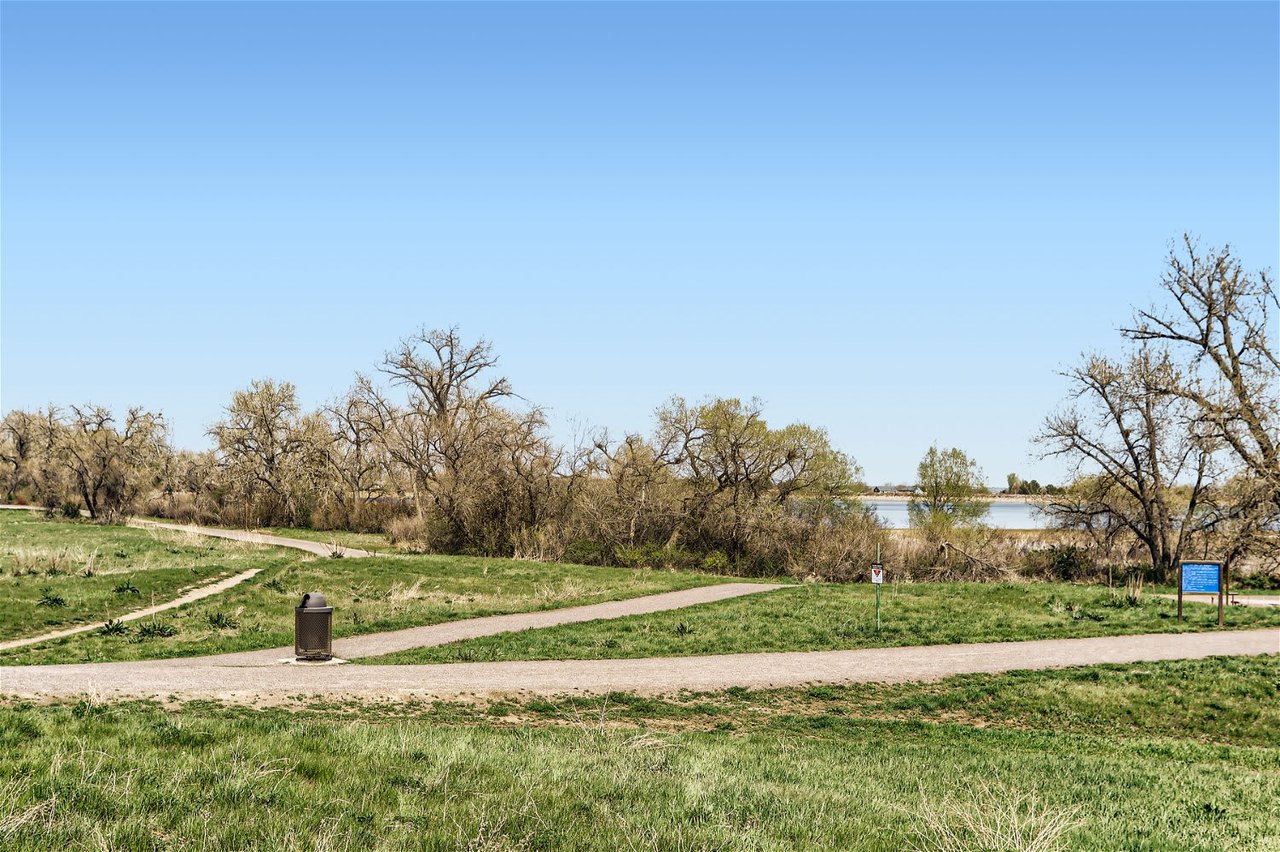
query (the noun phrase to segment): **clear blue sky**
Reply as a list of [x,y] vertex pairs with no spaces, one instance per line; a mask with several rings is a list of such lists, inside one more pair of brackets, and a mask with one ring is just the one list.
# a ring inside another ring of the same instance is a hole
[[653,409],[670,395],[763,397],[769,421],[819,424],[878,481],[907,479],[932,441],[970,451],[995,483],[1010,471],[1054,480],[1061,468],[1031,458],[1028,438],[1065,392],[1056,373],[1086,349],[1117,347],[1114,328],[1152,295],[1169,239],[1191,229],[1212,244],[1230,241],[1251,268],[1280,266],[1280,4],[521,4],[3,4],[2,409],[86,401],[163,409],[180,445],[198,449],[232,392],[260,376],[292,381],[308,406],[336,395],[415,327],[459,325],[466,336],[490,338],[518,392],[550,408],[557,433],[567,439],[574,424],[647,430]]

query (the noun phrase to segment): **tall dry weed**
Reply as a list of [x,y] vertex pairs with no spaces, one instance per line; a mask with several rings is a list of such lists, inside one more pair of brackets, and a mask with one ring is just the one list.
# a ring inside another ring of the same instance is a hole
[[1055,852],[1066,847],[1066,835],[1079,824],[1079,807],[1052,807],[1033,793],[1026,793],[998,786],[981,786],[970,796],[951,795],[939,800],[930,797],[920,788],[920,807],[910,813],[915,826],[909,847],[920,852]]

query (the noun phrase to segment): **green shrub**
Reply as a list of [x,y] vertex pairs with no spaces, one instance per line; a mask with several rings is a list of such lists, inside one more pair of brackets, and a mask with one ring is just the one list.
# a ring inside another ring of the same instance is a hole
[[1232,588],[1239,590],[1248,590],[1269,591],[1280,590],[1280,567],[1276,567],[1266,570],[1259,570],[1239,577]]
[[48,587],[41,588],[41,596],[37,601],[36,605],[52,608],[61,608],[66,606],[67,602],[65,598]]
[[1087,579],[1097,573],[1097,567],[1086,549],[1071,545],[1053,545],[1046,549],[1029,551],[1025,556],[1023,572],[1029,576],[1049,580],[1072,581]]
[[71,501],[62,503],[61,510],[62,515],[67,518],[80,518],[80,505]]
[[678,547],[662,547],[651,543],[634,546],[617,546],[614,551],[616,561],[624,567],[639,568],[694,569],[700,567],[702,561],[699,555]]
[[724,573],[728,571],[730,567],[730,561],[727,555],[723,551],[715,550],[702,558],[702,568],[707,571],[717,573]]
[[610,561],[611,552],[609,546],[599,541],[580,539],[569,543],[565,549],[564,561],[572,564],[595,565],[607,565]]
[[124,635],[128,633],[129,629],[127,625],[118,619],[110,619],[98,631],[100,634],[109,636]]

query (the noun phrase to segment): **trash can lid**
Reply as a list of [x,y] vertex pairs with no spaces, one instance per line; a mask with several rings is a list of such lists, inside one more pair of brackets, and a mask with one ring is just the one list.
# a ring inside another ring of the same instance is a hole
[[318,609],[327,608],[327,603],[324,595],[317,593],[304,593],[298,609]]

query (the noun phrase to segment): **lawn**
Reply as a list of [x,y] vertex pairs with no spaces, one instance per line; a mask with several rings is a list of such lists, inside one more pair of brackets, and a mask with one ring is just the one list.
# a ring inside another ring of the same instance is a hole
[[[169,709],[142,703],[0,706],[0,845],[16,851],[56,848],[457,849],[895,850],[912,848],[1029,849],[1028,834],[1048,841],[1038,848],[1239,850],[1273,848],[1280,842],[1280,750],[1275,740],[1279,671],[1275,657],[1147,664],[956,678],[933,684],[681,696],[663,701],[626,696],[492,705],[419,703],[259,710],[196,703]],[[1023,829],[1024,843],[999,843],[1001,827]]]
[[[673,611],[504,634],[362,660],[366,663],[411,663],[535,659],[606,659],[761,652],[825,650],[1207,630],[1216,627],[1216,607],[1187,603],[1185,623],[1176,621],[1176,602],[1145,595],[1134,605],[1104,587],[1049,583],[919,583],[884,587],[880,629],[876,628],[874,588],[869,584],[840,585],[812,584]],[[1280,609],[1230,607],[1226,614],[1226,627],[1237,629],[1280,625]]]
[[[231,568],[262,567],[262,573],[225,593],[142,620],[159,625],[172,636],[144,635],[134,626],[120,636],[88,633],[0,653],[0,665],[168,658],[288,646],[293,643],[293,609],[305,591],[322,591],[334,607],[334,636],[341,637],[495,614],[548,609],[615,600],[723,582],[730,579],[696,573],[595,567],[467,557],[401,555],[358,559],[329,559],[284,550],[195,538],[213,553],[229,550],[246,555]],[[86,549],[123,536],[136,542],[192,535],[33,519],[25,523],[51,525],[47,532],[55,536],[78,535]],[[28,599],[0,610],[0,627],[18,633],[33,619],[46,618],[45,609]],[[36,594],[47,578],[21,578]],[[191,555],[184,551],[170,555],[184,565]],[[57,578],[68,584],[87,582],[78,577]],[[107,596],[116,580],[111,578],[104,586]],[[101,617],[103,610],[88,608],[88,614]]]
[[177,597],[184,590],[253,568],[281,567],[297,560],[291,551],[253,546],[165,531],[101,525],[82,520],[46,519],[40,514],[23,510],[0,510],[0,640],[36,635],[79,624],[100,621]]

